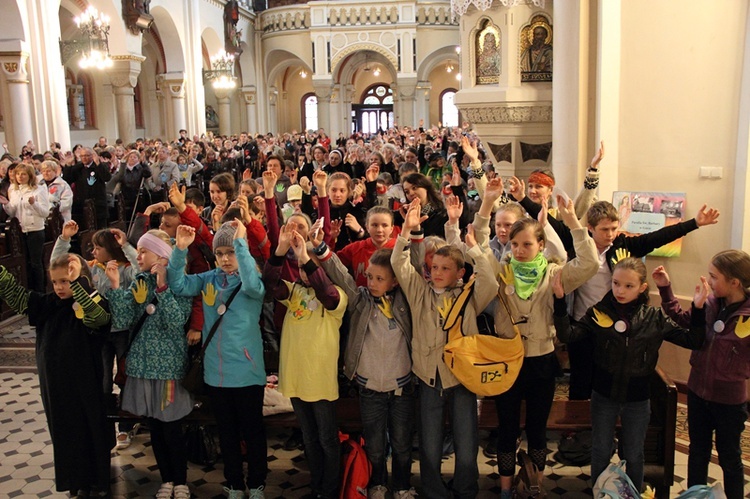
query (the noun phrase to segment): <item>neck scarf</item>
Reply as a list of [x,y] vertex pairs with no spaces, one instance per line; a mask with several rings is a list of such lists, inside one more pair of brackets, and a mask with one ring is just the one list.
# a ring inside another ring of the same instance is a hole
[[545,273],[548,263],[542,252],[539,252],[535,258],[529,262],[518,262],[515,258],[511,258],[510,265],[514,275],[514,284],[516,294],[523,300],[528,299],[535,290]]

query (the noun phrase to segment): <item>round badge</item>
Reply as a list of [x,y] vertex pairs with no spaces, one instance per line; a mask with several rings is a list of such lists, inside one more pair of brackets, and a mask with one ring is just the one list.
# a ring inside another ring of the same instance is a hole
[[92,171],[88,174],[92,177],[95,176],[96,172],[95,174],[95,171]]
[[85,318],[84,317],[84,312],[82,308],[79,303],[75,302],[74,302],[72,306],[72,308],[74,311],[76,318],[81,319]]
[[225,304],[221,304],[217,309],[217,313],[221,316],[225,314],[227,310],[227,308]]
[[718,320],[714,322],[713,328],[715,332],[720,333],[724,331],[725,327],[725,323],[721,320]]
[[148,315],[153,315],[156,311],[156,307],[153,303],[149,303],[151,304],[148,304],[145,310]]
[[627,330],[627,326],[626,322],[622,320],[618,320],[614,325],[614,329],[619,333],[623,333]]
[[312,301],[308,302],[308,307],[307,307],[310,311],[314,311],[317,310],[318,306],[318,301],[316,300],[310,300]]
[[509,285],[505,287],[505,291],[504,289],[506,295],[513,295],[515,292],[515,288],[513,285]]

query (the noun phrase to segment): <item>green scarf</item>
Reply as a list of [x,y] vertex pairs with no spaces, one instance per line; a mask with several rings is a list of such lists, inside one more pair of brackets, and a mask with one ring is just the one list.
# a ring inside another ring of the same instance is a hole
[[542,252],[539,252],[535,258],[529,262],[518,262],[515,258],[511,258],[510,263],[514,276],[515,293],[523,300],[528,299],[535,290],[545,273],[548,263]]

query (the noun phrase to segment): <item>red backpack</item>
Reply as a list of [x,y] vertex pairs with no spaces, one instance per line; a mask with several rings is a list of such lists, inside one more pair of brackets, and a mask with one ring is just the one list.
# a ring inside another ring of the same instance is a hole
[[359,438],[359,442],[349,437],[350,436],[339,431],[339,437],[341,444],[342,469],[341,476],[340,499],[355,499],[367,497],[367,489],[372,469],[371,464],[368,459],[363,448],[364,442],[362,437]]

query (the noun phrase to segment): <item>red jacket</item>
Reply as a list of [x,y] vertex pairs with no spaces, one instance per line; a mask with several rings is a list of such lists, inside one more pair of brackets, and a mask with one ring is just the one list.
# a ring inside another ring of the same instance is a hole
[[[349,244],[336,253],[343,264],[349,269],[355,280],[357,286],[367,286],[367,280],[365,272],[369,264],[369,260],[373,254],[377,249],[372,241],[369,237],[366,239],[354,242]],[[396,239],[391,237],[382,248],[384,249],[393,249]],[[326,259],[326,255],[322,259]]]

